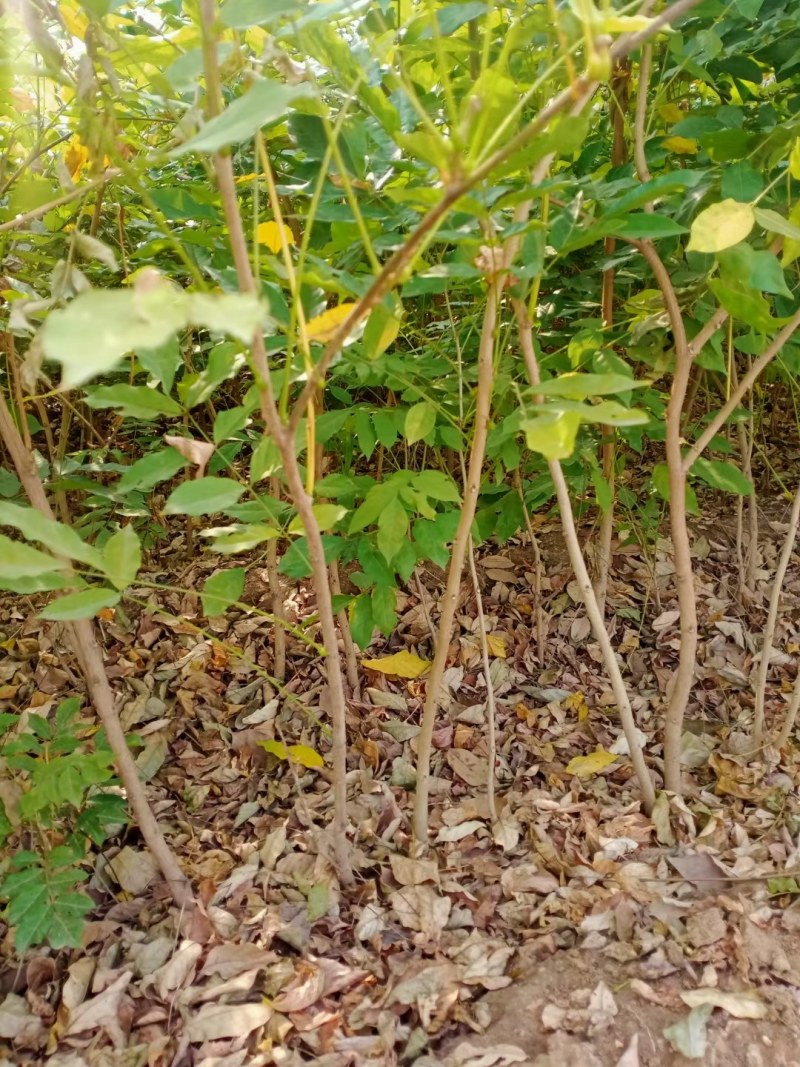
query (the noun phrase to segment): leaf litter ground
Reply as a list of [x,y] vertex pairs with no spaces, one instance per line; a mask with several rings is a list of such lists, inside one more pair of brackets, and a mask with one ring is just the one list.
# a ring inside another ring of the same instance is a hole
[[[370,648],[360,699],[351,701],[349,786],[359,888],[341,893],[326,829],[332,811],[329,770],[279,758],[286,751],[327,753],[324,671],[316,651],[290,636],[290,680],[280,695],[268,683],[270,628],[264,617],[241,613],[204,623],[196,596],[141,589],[142,609],[103,621],[107,663],[127,729],[142,738],[137,759],[159,819],[197,889],[202,905],[191,918],[178,914],[133,828],[96,856],[90,890],[96,906],[78,951],[29,950],[20,961],[7,934],[0,959],[0,1063],[142,1067],[419,1064],[471,1067],[524,1063],[545,1067],[668,1067],[694,1062],[762,1067],[800,1066],[800,817],[798,748],[752,754],[745,732],[753,707],[752,683],[785,511],[779,508],[764,547],[764,565],[743,609],[736,588],[728,523],[707,519],[693,531],[702,642],[686,733],[687,797],[644,816],[619,733],[611,691],[576,596],[557,527],[543,522],[538,531],[545,563],[546,662],[539,663],[532,554],[527,544],[484,552],[478,562],[497,707],[497,824],[491,824],[487,799],[486,691],[474,594],[465,580],[436,734],[429,857],[407,858],[415,741],[426,682],[406,667],[428,657],[441,575],[428,570],[400,598],[400,622],[393,637]],[[654,737],[678,652],[678,624],[668,543],[647,554],[623,543],[615,552],[608,614],[643,734]],[[80,687],[55,629],[28,616],[19,602],[5,605],[6,657],[0,666],[3,708],[47,710]],[[799,645],[800,568],[788,574],[767,701],[774,715],[786,706]],[[254,568],[244,597],[268,611],[267,582]],[[199,587],[212,565],[196,561],[180,578],[185,587]],[[313,598],[302,590],[290,605],[299,624],[313,613]]]

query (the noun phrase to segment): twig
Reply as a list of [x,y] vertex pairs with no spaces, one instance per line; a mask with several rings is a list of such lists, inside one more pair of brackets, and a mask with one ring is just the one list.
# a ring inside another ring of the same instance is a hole
[[774,577],[767,620],[765,624],[755,691],[755,707],[752,732],[752,742],[755,747],[760,747],[763,743],[765,699],[768,671],[783,584],[790,561],[800,521],[800,485],[794,497],[787,533]]
[[496,806],[495,788],[496,776],[496,705],[494,687],[491,675],[488,641],[482,597],[475,564],[473,542],[470,536],[467,557],[476,600],[478,629],[481,647],[482,661],[487,691],[486,709],[487,725],[487,757],[488,761],[487,780],[487,798],[490,817],[493,824],[497,822],[498,816]]
[[[631,705],[619,665],[599,607],[583,556],[575,524],[571,500],[561,464],[555,459],[547,463],[555,488],[560,509],[563,532],[570,560],[595,639],[598,643],[619,710],[621,723],[628,745],[630,756],[639,784],[645,809],[650,812],[655,802],[655,789],[638,738],[638,733]],[[529,379],[534,390],[540,382],[538,362],[534,349],[530,321],[517,315],[519,337]],[[541,403],[541,396],[534,396],[535,402]]]
[[779,354],[782,348],[800,326],[800,311],[795,313],[763,353],[758,357],[733,391],[728,401],[714,416],[696,442],[692,445],[683,458],[683,470],[687,474],[694,463],[740,403],[766,366]]

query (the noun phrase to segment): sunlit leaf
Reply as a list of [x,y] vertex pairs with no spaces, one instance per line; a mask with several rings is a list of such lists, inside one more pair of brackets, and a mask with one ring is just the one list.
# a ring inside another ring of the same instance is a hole
[[430,666],[430,662],[406,650],[402,650],[390,656],[374,659],[362,660],[362,666],[374,671],[384,674],[403,678],[412,679],[418,678],[426,672]]
[[746,238],[755,224],[756,216],[751,205],[731,199],[726,199],[702,211],[692,223],[690,240],[687,245],[687,251],[714,253],[733,246]]
[[258,741],[259,746],[269,753],[282,760],[289,760],[307,768],[312,769],[324,766],[324,758],[312,747],[301,744],[286,745],[282,742],[273,740]]
[[246,92],[235,100],[219,115],[207,122],[198,133],[170,153],[174,159],[190,152],[210,153],[249,139],[265,126],[285,116],[294,100],[314,94],[313,87],[307,83],[289,85],[270,79],[255,81]]
[[603,749],[599,748],[587,756],[577,756],[570,760],[566,768],[566,772],[580,778],[590,778],[595,776],[615,761],[618,757],[614,754]]
[[259,243],[265,245],[272,252],[277,254],[281,250],[283,241],[288,245],[294,245],[295,241],[293,233],[289,226],[282,224],[283,240],[281,234],[281,228],[275,220],[268,220],[259,224],[256,231],[256,238]]
[[327,310],[309,321],[306,326],[308,340],[326,343],[335,335],[340,327],[350,315],[356,305],[352,303],[343,303]]

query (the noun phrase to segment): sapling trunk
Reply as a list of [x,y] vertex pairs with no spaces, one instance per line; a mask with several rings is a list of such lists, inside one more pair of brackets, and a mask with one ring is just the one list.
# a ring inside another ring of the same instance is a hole
[[[595,639],[599,644],[604,665],[608,674],[620,714],[620,719],[646,811],[650,812],[655,802],[655,789],[643,754],[631,705],[619,665],[612,646],[582,552],[575,524],[570,495],[561,465],[556,459],[547,463],[556,490],[565,542],[570,560]],[[535,388],[540,382],[538,362],[534,349],[531,323],[518,312],[517,318],[519,338],[530,383]],[[535,397],[535,402],[540,403],[542,397]]]
[[479,491],[486,444],[493,383],[493,361],[499,290],[502,280],[495,274],[490,278],[479,346],[475,417],[468,469],[458,527],[452,548],[445,589],[440,600],[440,615],[435,644],[434,659],[427,681],[426,694],[418,738],[416,788],[413,819],[413,831],[417,849],[427,848],[431,750],[433,735],[449,647],[452,636],[460,585]]
[[[614,526],[615,496],[616,439],[613,427],[604,425],[600,430],[602,440],[601,451],[602,475],[608,487],[609,497],[608,506],[601,510],[599,531],[595,551],[595,577],[594,586],[600,611],[604,615],[611,562],[611,550]],[[626,58],[618,65],[610,84],[609,108],[613,131],[612,155],[611,162],[614,167],[622,165],[627,157],[625,126],[628,107],[631,66]],[[613,266],[607,266],[602,277],[601,316],[604,329],[610,330],[613,325],[615,272]],[[604,245],[605,256],[610,257],[616,249],[616,238],[606,237]]]
[[[253,337],[251,355],[260,390],[260,407],[265,426],[278,448],[289,493],[305,532],[323,642],[326,650],[327,703],[332,723],[332,752],[334,813],[332,830],[334,851],[338,877],[346,888],[353,884],[352,860],[348,834],[346,763],[347,757],[346,701],[329,577],[320,528],[313,510],[313,501],[306,489],[295,452],[295,432],[283,423],[273,393],[268,359],[262,335],[258,331]],[[213,155],[213,163],[240,289],[244,292],[257,292],[253,275],[237,196],[232,163],[229,155],[218,152]],[[207,115],[212,118],[221,112],[222,100],[215,36],[216,6],[213,0],[201,0],[204,63],[207,93]]]

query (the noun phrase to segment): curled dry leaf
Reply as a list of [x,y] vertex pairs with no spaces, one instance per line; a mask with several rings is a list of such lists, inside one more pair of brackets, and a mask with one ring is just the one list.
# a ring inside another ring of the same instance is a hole
[[197,477],[202,476],[215,450],[215,445],[210,442],[174,435],[164,435],[163,439],[166,444],[174,448],[186,459],[198,468]]
[[765,1019],[769,1012],[768,1006],[755,991],[741,991],[729,992],[711,987],[702,987],[697,989],[681,991],[680,997],[691,1009],[706,1005],[713,1007],[718,1007],[738,1019]]

